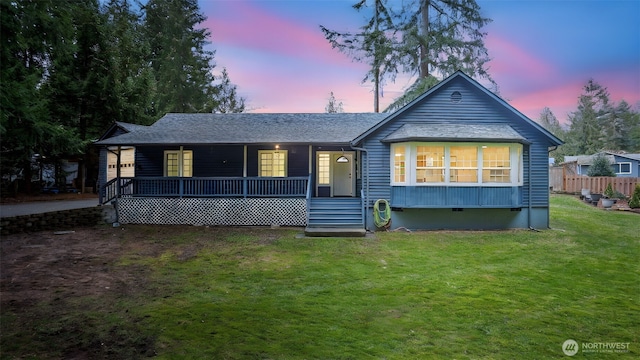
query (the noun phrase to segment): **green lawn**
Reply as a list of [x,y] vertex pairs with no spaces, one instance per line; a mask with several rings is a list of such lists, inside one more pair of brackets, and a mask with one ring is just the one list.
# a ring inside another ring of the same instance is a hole
[[[122,256],[116,264],[119,269],[146,274],[147,285],[125,297],[109,300],[98,306],[102,299],[81,298],[68,302],[74,310],[63,319],[42,319],[52,324],[82,321],[95,334],[118,333],[108,339],[122,339],[108,351],[96,352],[98,358],[131,358],[142,352],[140,342],[153,342],[141,356],[157,353],[159,359],[399,359],[427,358],[448,359],[532,359],[565,358],[561,346],[569,338],[584,343],[629,343],[627,353],[580,352],[572,358],[635,358],[640,356],[640,214],[598,210],[570,196],[552,196],[551,231],[519,231],[377,233],[374,239],[300,239],[296,230],[229,229],[221,235],[210,236],[211,229],[196,227],[162,240],[163,252],[150,255],[133,251]],[[3,359],[21,355],[11,344],[26,336],[35,352],[55,343],[50,336],[47,343],[23,329],[3,334]],[[3,333],[17,320],[13,314],[3,314]],[[91,339],[61,339],[75,342],[84,347]],[[65,351],[54,346],[52,354]]]

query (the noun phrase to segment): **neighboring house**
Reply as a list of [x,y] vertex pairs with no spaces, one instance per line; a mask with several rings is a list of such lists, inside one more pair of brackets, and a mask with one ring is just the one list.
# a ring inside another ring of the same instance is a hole
[[619,154],[612,152],[605,151],[600,153],[591,155],[565,156],[565,161],[560,165],[564,166],[566,174],[581,175],[587,176],[589,167],[593,164],[594,158],[598,155],[602,154],[606,157],[617,177],[640,177],[640,154]]
[[[352,229],[352,234],[363,235],[365,229],[374,230],[373,207],[378,198],[387,200],[391,207],[392,228],[425,229],[466,229],[545,228],[549,226],[548,152],[561,144],[560,140],[463,73],[459,71],[393,114],[168,114],[152,125],[109,135],[96,142],[101,148],[102,182],[101,202],[115,200],[121,222],[206,224],[213,225],[271,225],[306,226],[308,234],[330,235],[335,230]],[[135,176],[124,176],[122,170],[110,182],[107,176],[108,153],[121,154],[125,148],[135,148]]]

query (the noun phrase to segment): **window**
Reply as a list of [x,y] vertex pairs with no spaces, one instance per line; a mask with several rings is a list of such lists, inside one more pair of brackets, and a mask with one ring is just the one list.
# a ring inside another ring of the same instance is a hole
[[318,153],[318,185],[330,185],[330,153]]
[[397,146],[395,148],[393,160],[394,172],[394,182],[400,183],[404,183],[406,179],[406,171],[405,167],[406,157],[406,150],[404,146]]
[[511,183],[510,150],[508,146],[492,147],[483,146],[482,150],[483,158],[482,170],[482,183]]
[[621,163],[616,163],[612,165],[615,173],[618,174],[631,174],[631,162],[623,162]]
[[265,177],[287,177],[287,150],[262,150],[258,152],[259,156],[259,172],[260,176]]
[[392,184],[410,186],[447,185],[468,186],[481,184],[485,186],[509,186],[520,185],[522,177],[520,168],[522,153],[522,144],[440,143],[430,143],[408,142],[392,144],[391,149],[392,162],[391,177]]
[[444,182],[444,146],[417,146],[416,150],[416,182],[423,183]]
[[168,150],[164,152],[164,176],[173,177],[192,177],[193,159],[193,154],[191,150],[183,150],[182,148],[179,150]]
[[449,161],[450,168],[450,182],[456,182],[475,183],[477,182],[478,158],[478,150],[477,146],[450,146],[450,163]]

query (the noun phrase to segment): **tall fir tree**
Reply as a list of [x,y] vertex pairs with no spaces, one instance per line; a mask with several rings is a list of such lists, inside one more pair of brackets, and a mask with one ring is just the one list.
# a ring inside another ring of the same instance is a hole
[[212,107],[211,112],[216,113],[240,113],[245,111],[245,99],[237,94],[237,86],[231,83],[227,70],[224,68],[219,78],[215,84],[215,97],[211,102]]
[[374,87],[373,112],[380,112],[379,100],[381,93],[381,86],[384,81],[385,76],[389,76],[393,82],[399,71],[399,64],[393,52],[401,41],[396,37],[399,32],[393,19],[394,15],[387,6],[387,0],[372,0],[373,4],[368,6],[368,0],[360,0],[352,6],[356,11],[363,12],[368,10],[369,6],[373,8],[372,14],[358,32],[341,32],[329,29],[321,25],[319,25],[325,37],[333,47],[350,56],[356,61],[366,63],[370,67],[362,82],[372,82]]
[[106,35],[111,61],[111,67],[108,81],[116,97],[116,102],[110,105],[110,110],[116,114],[114,118],[127,122],[148,125],[152,123],[155,119],[152,114],[152,105],[156,95],[156,85],[153,71],[146,61],[149,57],[150,47],[148,42],[143,33],[141,19],[143,14],[134,9],[131,0],[110,0],[106,5],[104,10],[107,21]]
[[0,160],[2,173],[12,180],[17,176],[22,178],[26,191],[30,192],[33,172],[33,159],[37,155],[55,158],[64,155],[74,155],[82,152],[81,141],[76,128],[69,124],[67,120],[52,116],[51,110],[54,104],[48,96],[45,88],[51,76],[51,66],[56,52],[74,53],[74,39],[67,36],[66,28],[71,21],[72,3],[49,0],[34,0],[14,1],[0,0],[1,32],[0,61],[2,65],[0,79],[0,135],[2,139]]
[[199,27],[207,19],[200,11],[197,0],[151,0],[145,5],[144,32],[150,46],[149,60],[155,76],[156,94],[152,110],[154,116],[159,117],[169,112],[210,112],[216,105],[211,103],[216,100],[213,73],[212,75],[214,51],[204,49],[210,35],[209,29]]
[[591,78],[583,88],[583,92],[579,97],[577,110],[569,115],[570,126],[567,136],[565,145],[567,154],[577,155],[580,154],[593,154],[603,150],[605,144],[604,139],[603,125],[607,120],[607,114],[611,112],[611,108],[608,90]]
[[[326,39],[336,48],[351,55],[357,61],[365,60],[371,66],[365,80],[372,79],[381,81],[385,76],[393,81],[399,73],[406,73],[416,77],[415,81],[401,97],[397,99],[386,110],[393,110],[401,107],[411,101],[445,77],[460,69],[474,78],[487,80],[492,86],[497,87],[487,70],[486,64],[489,60],[488,52],[484,44],[485,33],[481,29],[492,20],[481,15],[480,9],[475,0],[416,0],[398,3],[382,0],[374,0],[371,6],[366,0],[362,0],[354,5],[355,9],[361,11],[369,6],[373,7],[373,15],[359,33],[343,33],[321,27]],[[377,99],[377,87],[374,92]]]

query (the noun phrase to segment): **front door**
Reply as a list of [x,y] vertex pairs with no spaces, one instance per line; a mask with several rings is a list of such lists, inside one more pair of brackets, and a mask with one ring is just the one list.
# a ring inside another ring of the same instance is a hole
[[334,153],[331,158],[332,160],[333,176],[333,196],[354,196],[354,164],[353,153]]

